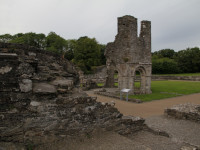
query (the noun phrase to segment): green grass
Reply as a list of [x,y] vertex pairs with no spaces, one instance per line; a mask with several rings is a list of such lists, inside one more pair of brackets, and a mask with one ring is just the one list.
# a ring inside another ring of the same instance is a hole
[[[104,85],[104,83],[97,83],[98,88],[99,87],[103,87]],[[117,87],[118,87],[118,83],[113,84]]]
[[133,95],[128,96],[131,98],[139,99],[143,101],[148,101],[161,99],[174,97],[182,95],[186,95],[194,93],[199,93],[200,91],[200,82],[196,82],[178,81],[152,81],[151,87],[152,91],[152,94]]
[[154,75],[167,76],[200,76],[200,73],[184,73],[180,74],[152,74]]
[[[196,82],[180,81],[153,81],[152,80],[151,85],[152,94],[133,95],[129,95],[129,98],[139,99],[145,102],[146,101],[158,100],[161,99],[174,97],[182,95],[186,95],[195,93],[199,93],[200,91],[200,82]],[[138,82],[136,82],[136,87],[138,87],[140,83]],[[98,86],[103,86],[103,83],[98,83]],[[115,86],[118,86],[118,83],[115,83]]]
[[103,87],[104,85],[104,83],[97,83],[98,88],[99,87]]

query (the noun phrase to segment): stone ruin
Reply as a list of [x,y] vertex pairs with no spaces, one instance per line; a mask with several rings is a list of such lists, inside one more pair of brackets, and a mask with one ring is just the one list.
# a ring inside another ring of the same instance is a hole
[[[107,59],[106,66],[107,64],[107,77],[105,87],[114,87],[114,75],[117,70],[118,74],[118,86],[119,90],[124,88],[131,89],[132,93],[148,94],[151,93],[151,72],[152,68],[151,57],[151,21],[141,21],[141,29],[139,38],[137,34],[138,30],[137,25],[137,18],[130,16],[124,16],[118,18],[118,33],[115,38],[115,41],[107,44],[106,48],[105,55]],[[136,72],[139,72],[141,77],[140,86],[139,91],[136,90],[136,87],[134,87],[134,84],[136,76]]]
[[[46,144],[60,140],[66,137],[89,134],[96,128],[100,128],[103,130],[111,130],[123,135],[130,134],[143,129],[144,125],[144,120],[136,117],[125,117],[115,108],[109,104],[104,104],[97,102],[95,97],[89,97],[79,89],[79,79],[78,74],[74,66],[68,61],[54,54],[47,51],[19,44],[0,43],[0,149],[7,149],[5,145],[10,145],[4,143],[10,143],[16,145],[20,144],[23,146],[32,145],[34,146]],[[10,148],[14,150],[16,148]]]
[[165,109],[165,115],[176,118],[177,119],[183,119],[192,121],[200,123],[200,105],[190,103],[186,103],[184,104],[174,105],[173,107]]

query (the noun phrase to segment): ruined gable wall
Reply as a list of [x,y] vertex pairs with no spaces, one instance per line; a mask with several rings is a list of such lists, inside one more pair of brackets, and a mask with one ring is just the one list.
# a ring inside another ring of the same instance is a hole
[[140,62],[151,63],[151,23],[148,21],[142,21],[141,24],[141,28],[140,35],[138,38],[137,31],[137,18],[135,18],[131,16],[126,16],[118,18],[118,34],[117,34],[114,42],[110,43],[107,45],[105,54],[107,58],[109,58],[116,64],[121,63],[125,63],[124,59],[128,58],[128,63],[138,63]]
[[134,92],[134,83],[135,73],[138,69],[142,75],[141,88],[141,93],[151,93],[150,87],[151,79],[151,21],[141,21],[141,31],[139,37],[137,34],[137,18],[130,16],[124,16],[118,18],[118,34],[117,34],[114,42],[107,44],[106,48],[105,55],[107,59],[106,66],[107,64],[107,72],[106,87],[114,87],[114,70],[118,71],[118,88],[120,89],[127,88]]

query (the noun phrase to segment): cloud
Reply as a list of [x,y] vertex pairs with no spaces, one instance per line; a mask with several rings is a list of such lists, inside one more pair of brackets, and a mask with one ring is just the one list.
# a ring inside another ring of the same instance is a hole
[[67,39],[72,39],[84,36],[94,37],[101,43],[105,44],[113,41],[117,32],[117,17],[120,17],[124,15],[131,15],[139,19],[137,21],[146,20],[150,20],[152,23],[152,51],[167,48],[178,50],[199,45],[200,33],[199,27],[200,25],[200,21],[199,17],[200,11],[199,7],[200,5],[200,0],[175,0],[173,1],[165,0],[90,0],[19,0],[0,0],[0,18],[1,22],[0,27],[0,34],[8,33],[15,34],[21,32],[34,32],[47,34],[51,31],[53,31]]

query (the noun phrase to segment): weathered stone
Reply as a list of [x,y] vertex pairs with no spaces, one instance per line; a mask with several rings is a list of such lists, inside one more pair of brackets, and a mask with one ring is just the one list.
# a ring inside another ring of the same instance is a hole
[[0,55],[0,68],[7,66],[13,67],[9,72],[4,71],[4,74],[0,74],[0,141],[22,143],[25,145],[31,144],[36,145],[54,142],[66,136],[77,136],[81,134],[89,133],[97,128],[103,128],[107,130],[116,130],[118,133],[119,129],[122,135],[124,133],[128,134],[143,128],[143,124],[135,124],[131,126],[124,121],[122,121],[122,115],[117,109],[113,107],[114,103],[102,105],[100,102],[96,102],[96,97],[88,97],[79,87],[75,87],[78,82],[78,75],[72,64],[66,60],[61,58],[58,56],[49,52],[31,47],[16,44],[4,43],[0,43],[0,53],[3,46],[3,52],[8,52],[13,51],[18,55]]
[[98,87],[97,84],[97,83],[90,79],[88,79],[82,83],[82,89],[84,90],[88,90],[93,89]]
[[33,92],[36,93],[41,93],[45,94],[52,93],[56,93],[57,91],[55,87],[56,86],[50,85],[52,84],[42,83],[34,83],[33,86]]
[[32,52],[28,52],[28,55],[31,56],[36,56],[36,53]]
[[57,86],[64,87],[69,87],[67,86],[72,87],[73,85],[73,80],[63,79],[57,79],[53,81],[52,84]]
[[0,150],[26,150],[27,149],[24,145],[19,143],[5,142],[0,142]]
[[107,69],[105,65],[97,67],[96,67],[94,71],[94,74],[84,74],[80,69],[78,73],[79,73],[80,82],[81,84],[88,80],[89,79],[90,79],[96,82],[97,83],[105,83],[107,73]]
[[[118,17],[118,33],[116,37],[114,42],[107,44],[106,48],[105,55],[107,59],[106,63],[107,69],[107,76],[105,86],[108,87],[114,87],[114,75],[117,70],[118,74],[118,87],[120,90],[125,88],[130,89],[132,93],[148,94],[151,93],[151,72],[152,68],[151,59],[151,21],[141,21],[141,30],[139,38],[136,32],[138,32],[137,27],[137,18],[130,16]],[[140,73],[141,81],[141,86],[138,93],[134,84],[137,70]]]
[[191,146],[185,146],[181,147],[181,150],[199,150],[195,147]]
[[39,102],[35,101],[31,101],[30,105],[33,106],[40,106],[42,104]]
[[6,66],[5,67],[1,67],[0,70],[0,74],[5,74],[11,71],[12,69],[12,67]]
[[165,114],[169,116],[174,117],[178,119],[184,119],[194,121],[200,123],[200,110],[199,112],[200,105],[199,105],[188,103],[184,104],[182,104],[176,105],[170,108],[165,109]]
[[28,79],[23,79],[21,83],[19,83],[21,92],[28,92],[32,91],[32,80]]

